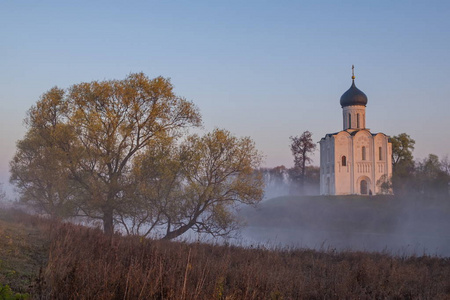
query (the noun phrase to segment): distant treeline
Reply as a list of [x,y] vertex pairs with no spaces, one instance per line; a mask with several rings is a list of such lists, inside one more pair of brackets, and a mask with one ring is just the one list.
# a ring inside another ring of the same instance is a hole
[[436,154],[430,154],[424,159],[418,159],[414,160],[413,153],[415,142],[406,132],[401,134],[391,137],[392,149],[393,173],[392,178],[386,178],[377,183],[383,188],[393,188],[395,194],[401,195],[416,194],[422,194],[428,196],[434,196],[445,197],[449,196],[450,170],[450,162],[447,155],[441,159]]

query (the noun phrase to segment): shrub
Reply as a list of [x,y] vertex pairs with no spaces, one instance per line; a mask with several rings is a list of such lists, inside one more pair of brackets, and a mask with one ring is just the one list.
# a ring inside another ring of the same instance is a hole
[[3,286],[3,285],[0,284],[0,300],[22,300],[29,299],[29,295],[27,294],[14,293],[8,285]]

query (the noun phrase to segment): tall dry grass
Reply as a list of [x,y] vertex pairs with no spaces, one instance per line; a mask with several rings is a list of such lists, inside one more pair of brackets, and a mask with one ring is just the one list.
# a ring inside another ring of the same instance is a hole
[[48,264],[41,273],[32,292],[35,299],[450,299],[450,259],[426,256],[416,257],[393,257],[388,254],[374,254],[359,252],[345,252],[284,249],[245,248],[194,243],[158,241],[115,235],[111,237],[105,236],[100,230],[60,223],[52,227]]

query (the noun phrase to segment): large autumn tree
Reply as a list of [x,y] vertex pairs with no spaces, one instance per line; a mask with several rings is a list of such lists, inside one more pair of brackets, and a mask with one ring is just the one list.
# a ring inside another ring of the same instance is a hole
[[16,184],[22,194],[24,200],[32,202],[41,202],[46,211],[50,211],[66,203],[76,203],[77,209],[90,217],[102,219],[105,233],[114,232],[114,216],[117,209],[123,210],[129,199],[123,198],[132,183],[129,178],[134,157],[144,152],[148,146],[158,140],[171,139],[178,135],[184,127],[200,125],[201,119],[198,110],[192,103],[174,94],[172,85],[169,80],[162,77],[151,79],[141,73],[130,75],[122,80],[107,80],[76,84],[65,90],[54,88],[43,95],[36,105],[30,109],[26,122],[28,130],[24,139],[18,142],[18,148],[15,156],[11,162],[11,181]]
[[262,177],[254,170],[259,167],[261,156],[250,138],[236,138],[227,131],[217,129],[203,136],[196,135],[186,136],[185,128],[199,125],[201,120],[197,108],[191,103],[173,93],[173,88],[168,79],[160,77],[149,79],[143,74],[132,74],[123,80],[114,80],[76,84],[65,90],[55,87],[45,93],[29,111],[26,120],[28,130],[24,138],[17,143],[17,151],[10,164],[11,180],[21,192],[22,200],[55,217],[61,217],[81,215],[103,220],[104,232],[111,234],[118,222],[131,234],[148,235],[151,231],[162,233],[161,238],[172,239],[190,230],[215,235],[228,235],[238,224],[234,210],[239,203],[254,204],[262,200],[263,188]]

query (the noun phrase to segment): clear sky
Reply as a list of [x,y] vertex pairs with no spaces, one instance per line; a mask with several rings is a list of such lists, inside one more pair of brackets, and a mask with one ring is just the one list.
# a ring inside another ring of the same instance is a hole
[[[351,64],[355,65],[356,84],[368,97],[366,125],[373,131],[394,135],[405,132],[416,140],[415,158],[425,158],[430,152],[442,157],[450,152],[450,1],[244,1],[240,0],[202,1],[191,0],[127,1],[20,1],[6,0],[0,2],[0,182],[7,184],[9,164],[15,150],[15,142],[23,137],[25,130],[23,123],[26,112],[44,92],[55,86],[66,88],[73,84],[94,80],[122,79],[132,72],[144,72],[150,77],[162,76],[171,78],[177,94],[193,101],[200,108],[207,132],[216,127],[225,128],[239,136],[251,136],[265,156],[265,166],[293,165],[288,138],[310,129],[316,142],[326,134],[342,130],[342,116],[339,98],[351,86]],[[319,164],[317,152],[314,164]]]

